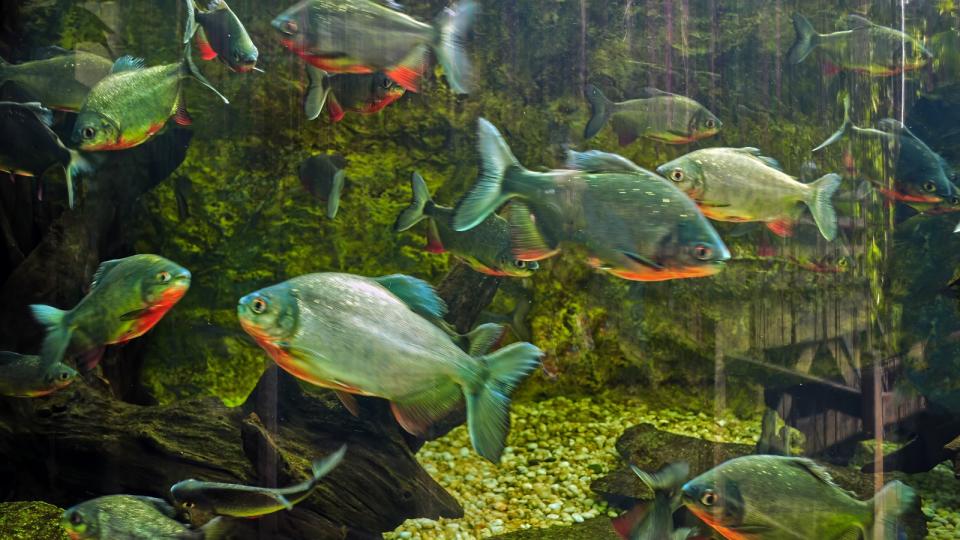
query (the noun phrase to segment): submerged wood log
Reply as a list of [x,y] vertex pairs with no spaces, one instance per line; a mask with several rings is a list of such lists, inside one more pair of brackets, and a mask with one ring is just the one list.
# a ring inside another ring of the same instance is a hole
[[[259,474],[263,444],[271,447],[276,455],[276,483],[282,486],[299,482],[309,476],[310,460],[325,456],[346,443],[349,449],[343,463],[321,481],[316,491],[292,510],[276,514],[278,537],[290,539],[379,538],[380,532],[393,529],[405,519],[415,517],[462,517],[462,507],[419,466],[395,424],[384,422],[376,415],[355,418],[344,412],[332,396],[305,395],[292,377],[280,372],[276,394],[279,425],[277,433],[271,434],[249,410],[257,399],[248,400],[248,408],[228,409],[216,400],[183,401],[167,406],[146,407],[124,403],[79,382],[50,398],[0,402],[0,450],[5,457],[0,487],[8,498],[23,500],[45,500],[63,507],[103,494],[122,493],[167,497],[170,485],[185,478],[261,485]],[[239,530],[255,531],[258,522],[242,519],[236,523]]]

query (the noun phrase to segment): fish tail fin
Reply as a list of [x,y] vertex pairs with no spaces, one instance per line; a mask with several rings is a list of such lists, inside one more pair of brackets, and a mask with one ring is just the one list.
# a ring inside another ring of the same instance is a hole
[[313,120],[318,117],[324,106],[330,92],[328,74],[323,70],[307,63],[308,87],[304,99],[304,111],[308,120]]
[[197,31],[198,25],[197,25],[195,8],[194,4],[194,0],[184,0],[185,4],[185,13],[186,17],[184,29],[183,43],[186,44],[193,38]]
[[494,463],[499,462],[509,427],[509,417],[510,395],[519,382],[538,366],[542,352],[532,344],[522,342],[509,345],[489,355],[479,357],[478,361],[482,364],[481,375],[465,388],[468,430],[472,444],[478,454]]
[[62,361],[70,342],[72,331],[65,323],[65,316],[67,312],[48,305],[34,304],[30,308],[34,318],[46,328],[46,334],[42,346],[41,357],[48,366]]
[[803,61],[817,45],[819,40],[819,35],[814,28],[808,19],[797,12],[793,17],[793,23],[796,33],[796,37],[795,41],[788,52],[787,61],[793,64],[797,64]]
[[73,149],[69,149],[70,160],[65,169],[66,184],[68,196],[68,204],[70,208],[74,208],[76,197],[76,179],[91,172],[93,168],[92,164],[78,151]]
[[209,521],[197,530],[198,535],[196,535],[197,540],[225,540],[231,531],[232,527],[230,522],[222,517],[218,516]]
[[407,230],[428,216],[423,212],[427,206],[432,203],[428,187],[420,174],[414,171],[411,179],[412,197],[410,205],[400,213],[394,225],[394,231],[398,232]]
[[596,135],[604,126],[612,113],[614,103],[605,96],[600,89],[590,83],[585,90],[586,96],[591,107],[591,117],[585,128],[584,135],[584,139],[589,139]]
[[439,62],[443,68],[446,79],[452,90],[458,94],[467,94],[471,81],[471,68],[463,46],[464,36],[472,24],[478,10],[477,4],[471,0],[464,0],[439,15],[436,24],[438,31],[438,42],[433,46]]
[[189,38],[184,44],[183,61],[183,69],[186,74],[200,82],[204,86],[216,94],[225,104],[229,104],[229,100],[212,85],[203,75],[193,61],[191,55],[191,46]]
[[850,117],[850,99],[849,94],[844,96],[843,103],[843,110],[844,112],[843,121],[839,129],[836,131],[822,143],[812,150],[811,152],[816,152],[838,141],[854,127]]
[[515,195],[504,189],[504,180],[507,173],[512,167],[522,169],[522,167],[495,126],[481,117],[478,121],[478,140],[479,152],[482,163],[479,177],[475,185],[458,203],[454,213],[453,224],[455,230],[460,231],[468,230],[479,224],[498,208]]
[[346,454],[347,446],[343,445],[333,453],[323,458],[315,460],[312,463],[313,482],[315,483],[328,474],[332,470],[340,464]]
[[830,173],[822,177],[810,184],[810,195],[807,204],[821,233],[827,241],[831,241],[836,237],[837,229],[837,218],[832,202],[832,198],[839,187],[842,179],[838,174]]
[[916,493],[914,489],[898,480],[894,480],[886,484],[869,502],[869,508],[877,526],[881,527],[882,533],[873,537],[885,540],[896,540],[899,536],[897,531],[899,518],[913,509],[916,504]]

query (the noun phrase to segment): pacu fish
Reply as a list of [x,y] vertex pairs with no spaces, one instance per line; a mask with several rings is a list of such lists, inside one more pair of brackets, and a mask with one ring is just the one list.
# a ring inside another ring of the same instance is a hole
[[170,488],[171,495],[178,506],[189,513],[199,511],[209,515],[227,516],[245,518],[258,517],[285,509],[290,510],[298,503],[308,497],[321,479],[341,462],[346,452],[345,445],[326,458],[312,462],[312,477],[303,483],[285,488],[270,488],[215,482],[206,482],[190,479],[179,482]]
[[478,225],[468,231],[458,232],[454,230],[451,223],[454,212],[452,208],[440,206],[432,201],[425,181],[416,171],[411,178],[411,186],[413,199],[409,207],[399,214],[393,229],[398,232],[407,230],[422,220],[429,220],[427,235],[427,250],[436,253],[448,251],[471,266],[475,271],[494,276],[527,277],[540,267],[536,261],[526,261],[518,259],[513,255],[508,221],[496,214],[492,214]]
[[631,464],[631,468],[644,484],[655,494],[652,502],[639,504],[625,514],[613,520],[613,526],[618,535],[625,540],[685,540],[692,533],[690,528],[673,529],[673,512],[682,505],[680,498],[680,488],[689,476],[689,465],[684,462],[677,462],[666,466],[656,473],[648,473]]
[[520,164],[496,128],[486,120],[479,119],[479,145],[482,163],[480,177],[472,189],[459,201],[453,220],[454,231],[467,231],[480,224],[507,201],[512,201],[508,213],[515,257],[525,260],[540,260],[558,253],[563,243],[582,245],[589,251],[591,264],[624,279],[650,281],[707,276],[719,272],[730,255],[719,235],[688,197],[668,181],[620,156],[598,152],[570,153],[570,169],[545,172],[530,171]]
[[834,240],[837,230],[837,220],[831,199],[842,181],[838,174],[828,174],[809,184],[803,184],[785,173],[774,159],[761,155],[760,149],[748,148],[712,148],[697,150],[658,167],[657,171],[669,179],[694,200],[704,213],[713,220],[739,222],[760,221],[766,223],[770,230],[781,236],[790,236],[804,204],[809,208],[822,235],[828,240]]
[[348,111],[362,114],[373,114],[382,110],[405,94],[406,90],[382,72],[363,74],[338,74],[330,75],[317,68],[308,65],[308,75],[310,79],[305,105],[307,118],[311,120],[316,118],[325,105],[331,122],[340,122]]
[[72,137],[81,150],[92,151],[123,150],[142,144],[162,129],[172,116],[178,124],[187,125],[193,123],[187,112],[182,90],[183,80],[193,78],[219,96],[225,104],[230,102],[209,84],[190,59],[190,47],[188,42],[184,47],[183,62],[145,68],[141,59],[126,56],[117,60],[110,74],[91,89],[79,113]]
[[669,93],[653,88],[645,88],[638,99],[615,103],[606,98],[596,86],[588,85],[586,89],[586,95],[591,107],[592,115],[585,129],[584,138],[589,139],[594,136],[610,121],[621,145],[626,145],[641,137],[670,144],[685,144],[715,135],[722,126],[722,122],[701,104],[687,97]]
[[338,211],[342,193],[346,182],[345,169],[346,161],[340,154],[311,156],[301,163],[298,169],[298,174],[302,184],[313,196],[327,202],[327,210],[326,214],[329,219],[334,219]]
[[874,24],[863,16],[852,14],[847,17],[847,30],[820,35],[802,14],[794,14],[793,22],[797,37],[787,56],[788,63],[797,64],[801,62],[815,49],[820,49],[834,66],[875,76],[888,76],[920,68],[931,60],[933,55],[915,38],[899,30]]
[[193,10],[196,26],[188,26],[187,33],[193,36],[201,57],[205,60],[218,59],[234,72],[247,72],[255,69],[258,58],[258,51],[244,26],[225,0],[211,0],[205,10],[196,10],[193,0],[185,0],[188,12]]
[[[381,397],[390,400],[392,410],[399,424],[410,433],[421,434],[465,397],[468,431],[476,452],[494,463],[500,459],[508,429],[509,396],[516,385],[538,365],[541,351],[529,343],[514,343],[491,354],[480,354],[472,344],[469,353],[459,348],[445,331],[431,321],[441,319],[446,308],[429,284],[402,274],[373,278],[340,273],[320,273],[301,276],[247,295],[238,302],[238,316],[243,327],[282,369],[309,383],[336,390],[350,409],[351,394]],[[477,346],[488,347],[488,340],[480,339]]]
[[77,372],[68,365],[59,362],[49,364],[41,362],[40,357],[33,355],[22,355],[14,352],[0,351],[0,395],[11,397],[39,397],[48,395],[69,385],[77,378]]
[[76,179],[92,169],[90,163],[77,151],[66,147],[50,127],[52,123],[52,112],[38,103],[24,103],[0,102],[0,170],[17,175],[40,178],[51,166],[58,165],[63,167],[66,183],[69,207],[75,207],[76,191]]
[[14,64],[9,64],[0,57],[0,84],[12,83],[23,89],[46,107],[59,110],[78,111],[81,107],[91,88],[110,73],[114,62],[98,55],[82,51],[61,50],[51,57]]
[[124,495],[108,495],[83,502],[65,510],[61,518],[61,525],[72,540],[148,540],[167,539],[190,540],[218,540],[225,537],[229,525],[220,518],[215,518],[199,529],[193,529],[174,519],[176,515],[175,509],[163,500],[151,497]]
[[[829,473],[811,459],[766,455],[751,455],[727,461],[688,482],[682,488],[683,502],[690,511],[726,538],[733,540],[780,540],[861,538],[867,540],[896,540],[898,536],[895,530],[898,518],[912,508],[916,497],[914,490],[898,481],[889,482],[872,500],[860,501],[834,483]],[[882,523],[882,534],[874,535],[874,524],[877,519]]]
[[303,0],[274,19],[272,25],[281,35],[281,43],[313,66],[330,73],[370,73],[381,71],[405,89],[416,92],[419,87],[419,80],[427,68],[427,53],[432,49],[440,62],[449,85],[457,93],[468,93],[470,68],[460,44],[476,13],[476,4],[469,0],[463,1],[440,14],[432,26],[370,0]]
[[878,141],[886,154],[894,163],[894,185],[892,191],[883,186],[878,186],[879,192],[889,199],[899,201],[921,212],[930,211],[935,208],[960,209],[960,194],[951,179],[952,173],[950,167],[944,159],[899,121],[891,118],[880,120],[878,124],[879,129],[863,128],[854,125],[850,117],[850,97],[844,96],[844,117],[841,127],[812,151],[816,152],[840,140],[846,135],[853,134],[868,140]]
[[183,296],[189,288],[191,275],[188,270],[160,256],[149,254],[141,254],[102,263],[95,273],[87,295],[72,309],[65,311],[46,305],[31,305],[34,317],[48,328],[40,354],[45,363],[61,362],[67,354],[83,354],[82,363],[87,370],[96,366],[106,345],[122,343],[140,336],[150,330]]

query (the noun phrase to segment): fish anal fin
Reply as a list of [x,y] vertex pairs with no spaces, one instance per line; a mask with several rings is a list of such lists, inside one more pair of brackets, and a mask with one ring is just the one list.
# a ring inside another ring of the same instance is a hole
[[426,70],[428,50],[427,45],[422,45],[417,47],[407,55],[401,63],[385,73],[388,77],[408,91],[418,92],[421,79]]
[[458,387],[453,382],[446,382],[434,386],[416,394],[410,395],[391,402],[391,409],[397,421],[403,429],[414,435],[423,435],[431,425],[444,417],[459,402],[461,393]]
[[781,237],[790,237],[793,233],[793,227],[794,225],[792,221],[787,219],[780,219],[774,221],[766,222],[767,228],[775,234]]
[[91,371],[98,365],[101,360],[104,353],[105,347],[99,346],[84,352],[77,359],[77,365],[82,367],[83,371]]
[[427,230],[427,238],[426,251],[433,253],[442,253],[446,251],[441,239],[436,225],[434,221],[430,219]]
[[656,270],[660,270],[664,269],[664,266],[649,258],[639,254],[625,251],[621,251],[620,253],[627,258],[639,264],[652,268]]
[[630,540],[634,530],[643,520],[647,516],[649,509],[649,505],[641,503],[636,505],[625,513],[612,520],[612,525],[617,535],[625,540]]
[[842,71],[841,67],[825,59],[822,63],[822,71],[825,76],[832,76],[836,75]]
[[342,404],[354,417],[360,417],[359,405],[355,397],[351,394],[345,391],[339,390],[334,390],[335,393]]
[[215,59],[218,55],[218,54],[212,47],[206,37],[202,28],[198,28],[197,32],[195,35],[195,44],[199,52],[201,59],[208,61]]
[[328,97],[327,104],[328,114],[331,122],[335,123],[341,121],[345,115],[345,111],[336,99],[334,94],[330,93]]
[[188,112],[186,107],[185,100],[181,97],[177,105],[177,109],[174,118],[176,124],[183,126],[188,126],[192,125],[193,121]]

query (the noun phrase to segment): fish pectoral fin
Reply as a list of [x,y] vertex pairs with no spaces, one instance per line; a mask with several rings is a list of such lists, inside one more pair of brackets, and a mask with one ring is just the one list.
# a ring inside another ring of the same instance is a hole
[[339,390],[334,390],[335,393],[344,406],[355,418],[360,416],[359,406],[355,397],[351,394],[345,391]]
[[414,435],[423,435],[431,425],[444,417],[461,400],[461,392],[458,386],[452,382],[446,382],[434,386],[422,391],[391,402],[391,409],[397,421],[403,429]]
[[624,251],[621,250],[620,253],[627,258],[639,264],[658,270],[663,270],[664,266],[644,256],[640,255],[636,253]]
[[125,313],[119,317],[120,320],[127,321],[132,321],[137,320],[151,312],[151,308],[142,308],[144,309],[135,310]]
[[507,219],[509,224],[512,252],[518,259],[526,261],[535,261],[545,259],[554,255],[559,251],[558,246],[550,244],[542,235],[535,221],[535,217],[528,206],[521,202],[513,201],[508,210]]

